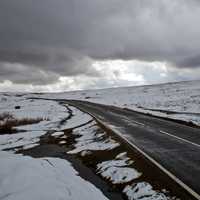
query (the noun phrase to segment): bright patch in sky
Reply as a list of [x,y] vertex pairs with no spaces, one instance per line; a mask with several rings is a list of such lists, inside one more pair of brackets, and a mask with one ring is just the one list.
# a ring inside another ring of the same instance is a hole
[[170,67],[168,63],[162,62],[149,62],[134,60],[129,60],[125,61],[121,60],[106,60],[104,61],[94,61],[92,64],[93,69],[98,72],[96,76],[91,76],[83,74],[78,75],[74,76],[60,76],[57,81],[52,84],[43,85],[23,84],[15,84],[9,80],[6,80],[0,83],[0,91],[4,91],[39,92],[57,92],[74,90],[87,89],[93,89],[113,87],[141,85],[173,81],[177,81],[185,79],[198,79],[200,73],[200,69],[185,69],[179,70],[173,67]]

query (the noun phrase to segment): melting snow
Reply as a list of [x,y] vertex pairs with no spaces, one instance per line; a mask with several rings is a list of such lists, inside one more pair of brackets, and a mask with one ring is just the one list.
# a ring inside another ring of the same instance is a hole
[[67,153],[72,154],[78,153],[83,151],[94,150],[110,150],[115,148],[119,146],[119,143],[118,143],[110,138],[104,138],[102,137],[106,134],[104,133],[98,133],[98,129],[99,130],[97,126],[95,126],[95,122],[92,122],[85,126],[77,129],[72,133],[79,136],[76,140],[75,149],[72,150]]
[[43,131],[26,131],[28,132],[23,132],[12,134],[0,135],[0,149],[6,149],[15,148],[23,146],[23,148],[27,149],[31,145],[40,141],[39,137],[45,134],[47,132]]
[[68,129],[72,128],[77,127],[88,122],[92,120],[92,117],[91,116],[87,114],[82,112],[74,107],[70,106],[69,105],[69,109],[72,111],[73,115],[69,120],[66,121],[68,122],[61,126],[62,131],[64,129]]
[[97,167],[98,173],[99,173],[104,177],[111,181],[113,184],[117,184],[129,182],[135,179],[140,177],[142,175],[137,170],[126,166],[130,165],[133,161],[129,159],[131,158],[126,157],[126,153],[122,153],[117,156],[115,160],[111,160],[103,162],[97,165]]
[[136,184],[126,186],[123,191],[127,196],[129,200],[170,200],[162,193],[158,192],[154,190],[153,189],[151,185],[145,182],[141,182]]
[[55,136],[60,136],[64,134],[64,132],[60,131],[59,132],[55,132],[52,134],[50,135]]

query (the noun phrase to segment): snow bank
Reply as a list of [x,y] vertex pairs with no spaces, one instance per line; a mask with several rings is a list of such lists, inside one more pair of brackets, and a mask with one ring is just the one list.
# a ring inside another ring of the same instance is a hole
[[9,200],[28,200],[42,199],[55,200],[76,200],[81,199],[86,200],[90,199],[103,200],[107,200],[100,190],[99,190],[93,185],[83,179],[79,177],[77,172],[70,164],[70,163],[64,160],[56,158],[52,158],[34,159],[30,157],[23,157],[19,155],[15,155],[5,152],[0,151],[0,158],[1,162],[0,169],[0,199]]
[[158,192],[154,190],[153,189],[151,185],[145,182],[139,182],[139,183],[126,186],[123,191],[127,196],[128,198],[128,200],[170,200],[162,193]]
[[99,128],[96,124],[95,122],[92,122],[83,127],[78,128],[73,131],[73,134],[78,136],[80,137],[76,138],[76,143],[74,147],[76,147],[75,148],[67,153],[71,154],[75,154],[83,151],[100,150],[110,150],[115,148],[120,145],[120,144],[110,138],[105,138],[105,132],[99,132],[100,129]]
[[114,184],[118,184],[125,183],[129,182],[140,177],[142,175],[136,169],[128,167],[126,167],[134,162],[128,158],[126,155],[126,153],[121,153],[113,160],[106,161],[99,164],[97,166],[98,173],[99,173],[105,178],[109,180]]
[[66,123],[59,128],[64,129],[68,129],[72,128],[77,127],[88,122],[92,120],[92,117],[89,115],[83,112],[82,112],[76,108],[71,106],[68,106],[68,107],[72,112],[72,117],[66,121],[68,122]]

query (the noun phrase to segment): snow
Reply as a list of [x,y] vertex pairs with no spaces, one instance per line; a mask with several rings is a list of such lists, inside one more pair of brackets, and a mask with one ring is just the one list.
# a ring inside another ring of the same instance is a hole
[[63,140],[58,143],[60,144],[65,144],[66,142],[67,141]]
[[23,150],[25,150],[33,148],[40,145],[39,143],[35,143],[31,144],[23,146]]
[[99,164],[97,166],[98,173],[99,173],[105,178],[109,180],[114,184],[118,184],[125,183],[129,182],[140,177],[142,175],[136,169],[128,167],[126,167],[134,162],[127,157],[126,158],[126,153],[122,153],[124,154],[120,154],[113,160],[106,161]]
[[[13,115],[15,119],[30,118],[40,118],[45,119],[38,123],[16,127],[18,132],[10,134],[0,134],[0,199],[11,200],[39,199],[58,200],[66,199],[71,200],[83,199],[84,200],[88,199],[107,200],[107,199],[101,191],[92,184],[81,178],[76,170],[71,166],[70,162],[63,159],[55,158],[33,158],[19,154],[13,154],[18,150],[26,150],[40,145],[40,137],[50,132],[52,137],[64,138],[58,143],[62,145],[66,143],[67,136],[64,135],[63,129],[72,128],[76,127],[77,132],[82,125],[92,120],[90,116],[73,107],[69,107],[72,111],[73,115],[71,116],[69,111],[65,106],[61,105],[56,102],[48,100],[35,100],[33,101],[22,96],[15,96],[14,94],[9,96],[0,94],[0,113],[8,112]],[[111,149],[118,145],[110,140],[108,138],[106,141],[96,143],[91,141],[88,149]],[[94,139],[95,135],[92,134],[91,136],[87,135],[87,139]],[[15,106],[20,106],[20,109],[15,109]],[[85,148],[86,150],[87,143],[85,143]],[[1,151],[3,150],[7,150],[7,152]],[[82,146],[84,143],[82,140]]]
[[[43,94],[44,97],[54,98],[71,99],[84,100],[92,102],[124,107],[146,113],[150,113],[155,115],[167,117],[187,121],[191,121],[196,124],[200,125],[200,81],[191,81],[189,82],[183,82],[171,83],[156,85],[151,85],[131,87],[113,88],[108,89],[94,90],[76,91],[54,94]],[[174,113],[168,114],[164,111],[174,111]]]
[[[52,137],[64,138],[58,142],[62,145],[66,144],[67,136],[63,134],[64,129],[70,129],[74,128],[72,133],[76,136],[75,143],[72,150],[66,153],[75,154],[79,153],[83,156],[92,154],[92,151],[106,150],[112,150],[121,145],[111,138],[104,132],[99,129],[92,117],[71,106],[60,104],[56,101],[37,99],[26,99],[29,97],[44,97],[56,99],[77,99],[117,106],[124,107],[146,113],[193,122],[200,125],[200,81],[192,81],[188,82],[173,83],[150,86],[130,87],[98,90],[82,91],[77,91],[54,94],[24,94],[0,93],[0,113],[8,112],[13,115],[16,119],[27,118],[40,118],[45,119],[39,123],[17,127],[19,132],[11,134],[6,134],[0,135],[0,199],[10,200],[14,199],[18,200],[29,199],[60,199],[76,200],[79,199],[107,199],[100,190],[90,183],[82,179],[68,161],[57,158],[33,158],[26,156],[12,154],[19,149],[29,149],[40,145],[40,137],[47,133],[51,133]],[[124,152],[111,159],[97,164],[97,172],[106,179],[110,180],[114,184],[126,184],[123,192],[129,200],[168,200],[164,192],[156,191],[148,182],[140,182],[141,173],[134,169],[134,161],[129,158],[125,152]],[[20,109],[15,109],[15,106],[20,106]],[[8,153],[1,150],[10,150]]]
[[28,131],[26,132],[21,132],[13,134],[10,134],[0,135],[0,150],[14,148],[22,147],[26,149],[30,147],[32,148],[32,145],[40,141],[39,137],[45,134],[47,132],[41,131]]
[[[84,113],[73,107],[69,107],[73,113],[72,117],[69,120],[68,118],[70,114],[68,110],[65,105],[62,105],[57,102],[49,100],[32,99],[28,99],[24,96],[12,94],[8,96],[0,93],[0,114],[5,113],[5,112],[11,114],[16,119],[29,118],[33,119],[40,118],[45,119],[38,123],[26,125],[19,126],[15,127],[18,131],[17,133],[0,135],[0,149],[6,149],[19,148],[26,149],[31,148],[37,145],[40,140],[40,137],[45,134],[49,131],[55,131],[51,136],[59,136],[63,135],[63,138],[67,138],[61,130],[69,128],[73,128],[81,125],[93,119],[88,115]],[[60,125],[61,121],[67,119],[66,122]],[[15,106],[20,106],[20,109],[15,109]],[[63,144],[65,142],[60,142]]]
[[[8,112],[18,119],[25,118],[37,118],[48,119],[49,121],[53,121],[55,122],[68,116],[67,111],[67,109],[63,106],[54,101],[43,100],[37,99],[38,100],[27,99],[24,97],[18,97],[14,96],[4,97],[1,93],[0,98],[0,113],[7,112]],[[20,109],[15,109],[15,106],[20,106]]]
[[[10,96],[2,97],[3,95],[0,96],[0,113],[7,112],[17,119],[28,118],[40,118],[45,119],[38,123],[16,127],[18,132],[11,134],[0,134],[0,150],[11,150],[8,152],[0,151],[0,199],[10,200],[37,199],[60,200],[65,199],[72,200],[83,199],[85,200],[89,198],[103,200],[107,200],[100,190],[90,183],[78,176],[78,172],[74,169],[68,161],[56,158],[41,158],[37,159],[21,155],[14,155],[13,153],[19,149],[24,149],[22,150],[33,148],[39,145],[40,137],[49,131],[53,131],[52,136],[66,138],[62,129],[78,127],[92,119],[90,116],[83,113],[75,108],[70,107],[73,113],[72,117],[68,119],[70,114],[65,106],[60,105],[56,102],[47,100],[34,100],[26,99],[22,96]],[[59,144],[65,144],[66,140],[61,140]],[[20,106],[20,109],[15,109],[15,106]],[[64,119],[64,124],[60,124]]]
[[[35,119],[39,118],[44,119],[38,123],[28,125],[20,126],[17,127],[17,130],[40,131],[43,130],[49,131],[47,130],[59,130],[59,125],[61,121],[69,116],[69,114],[66,107],[61,105],[57,102],[53,101],[36,99],[26,99],[26,97],[22,96],[19,97],[14,95],[15,94],[9,96],[5,96],[2,94],[0,94],[0,114],[4,113],[8,113],[12,115],[16,119],[22,119],[24,118]],[[20,106],[20,109],[15,109],[15,106]]]
[[92,120],[92,117],[89,115],[83,112],[82,112],[76,108],[71,106],[68,106],[68,108],[72,111],[73,115],[70,119],[67,120],[67,124],[66,122],[65,124],[61,126],[61,129],[68,129],[77,127],[88,122]]
[[139,183],[126,186],[123,191],[127,196],[128,198],[128,200],[168,200],[170,199],[166,197],[165,194],[158,192],[154,190],[153,189],[151,185],[145,182],[139,182]]
[[64,134],[64,132],[60,131],[56,132],[52,133],[54,134],[50,134],[53,136],[60,136]]
[[85,200],[90,199],[103,200],[107,200],[107,199],[100,190],[98,190],[95,186],[78,176],[78,174],[68,161],[56,158],[49,158],[35,159],[30,157],[10,154],[12,153],[0,151],[0,158],[1,162],[0,169],[0,199],[9,200],[33,200],[37,199],[60,200],[76,200],[81,199]]
[[[132,168],[130,168],[122,167],[124,168],[112,166],[105,169],[101,169],[100,171],[101,175],[109,180],[114,184],[118,184],[125,183],[129,182],[139,177],[141,175],[136,170]],[[102,163],[102,168],[106,167],[106,163]],[[99,167],[100,169],[100,164]]]
[[78,128],[73,131],[73,134],[78,136],[80,137],[76,138],[76,143],[74,147],[76,147],[75,148],[67,153],[71,154],[75,154],[83,151],[100,150],[110,150],[115,148],[119,146],[120,144],[110,138],[103,138],[104,135],[105,137],[105,133],[100,132],[99,134],[98,130],[99,130],[95,123],[96,122],[93,122],[83,127]]

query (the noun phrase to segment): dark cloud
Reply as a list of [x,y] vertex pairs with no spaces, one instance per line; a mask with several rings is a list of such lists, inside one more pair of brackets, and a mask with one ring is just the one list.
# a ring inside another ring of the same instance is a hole
[[184,68],[189,68],[194,67],[192,68],[200,67],[200,53],[199,55],[187,57],[183,59],[179,62],[177,63],[179,67],[180,66]]
[[53,83],[57,81],[61,75],[64,76],[73,76],[77,75],[84,74],[88,76],[97,77],[101,75],[99,72],[92,68],[91,64],[92,60],[85,56],[79,54],[71,50],[65,49],[52,49],[54,48],[44,49],[29,48],[25,49],[24,48],[16,50],[13,49],[0,51],[0,81],[11,80],[16,83],[30,83],[40,85]]
[[20,64],[2,63],[1,61],[0,66],[0,83],[4,82],[4,80],[10,80],[14,82],[15,83],[21,84],[24,83],[28,84],[45,85],[49,83],[53,83],[57,81],[59,77],[59,74],[49,71],[45,71],[34,67],[32,66],[27,66]]
[[96,59],[102,60],[107,59],[124,59],[122,60],[134,59],[152,61],[166,61],[177,67],[185,67],[191,68],[200,66],[200,61],[199,56],[195,56],[200,52],[200,42],[199,38],[200,32],[199,20],[200,14],[200,6],[199,1],[195,0],[191,1],[181,0],[168,1],[168,0],[153,1],[147,0],[129,0],[125,1],[117,0],[53,0],[0,0],[0,80],[8,79],[17,82],[25,82],[28,76],[28,82],[36,84],[47,84],[56,81],[60,75],[65,76],[73,76],[83,74],[90,76],[100,76],[99,72],[94,69],[91,64]]

